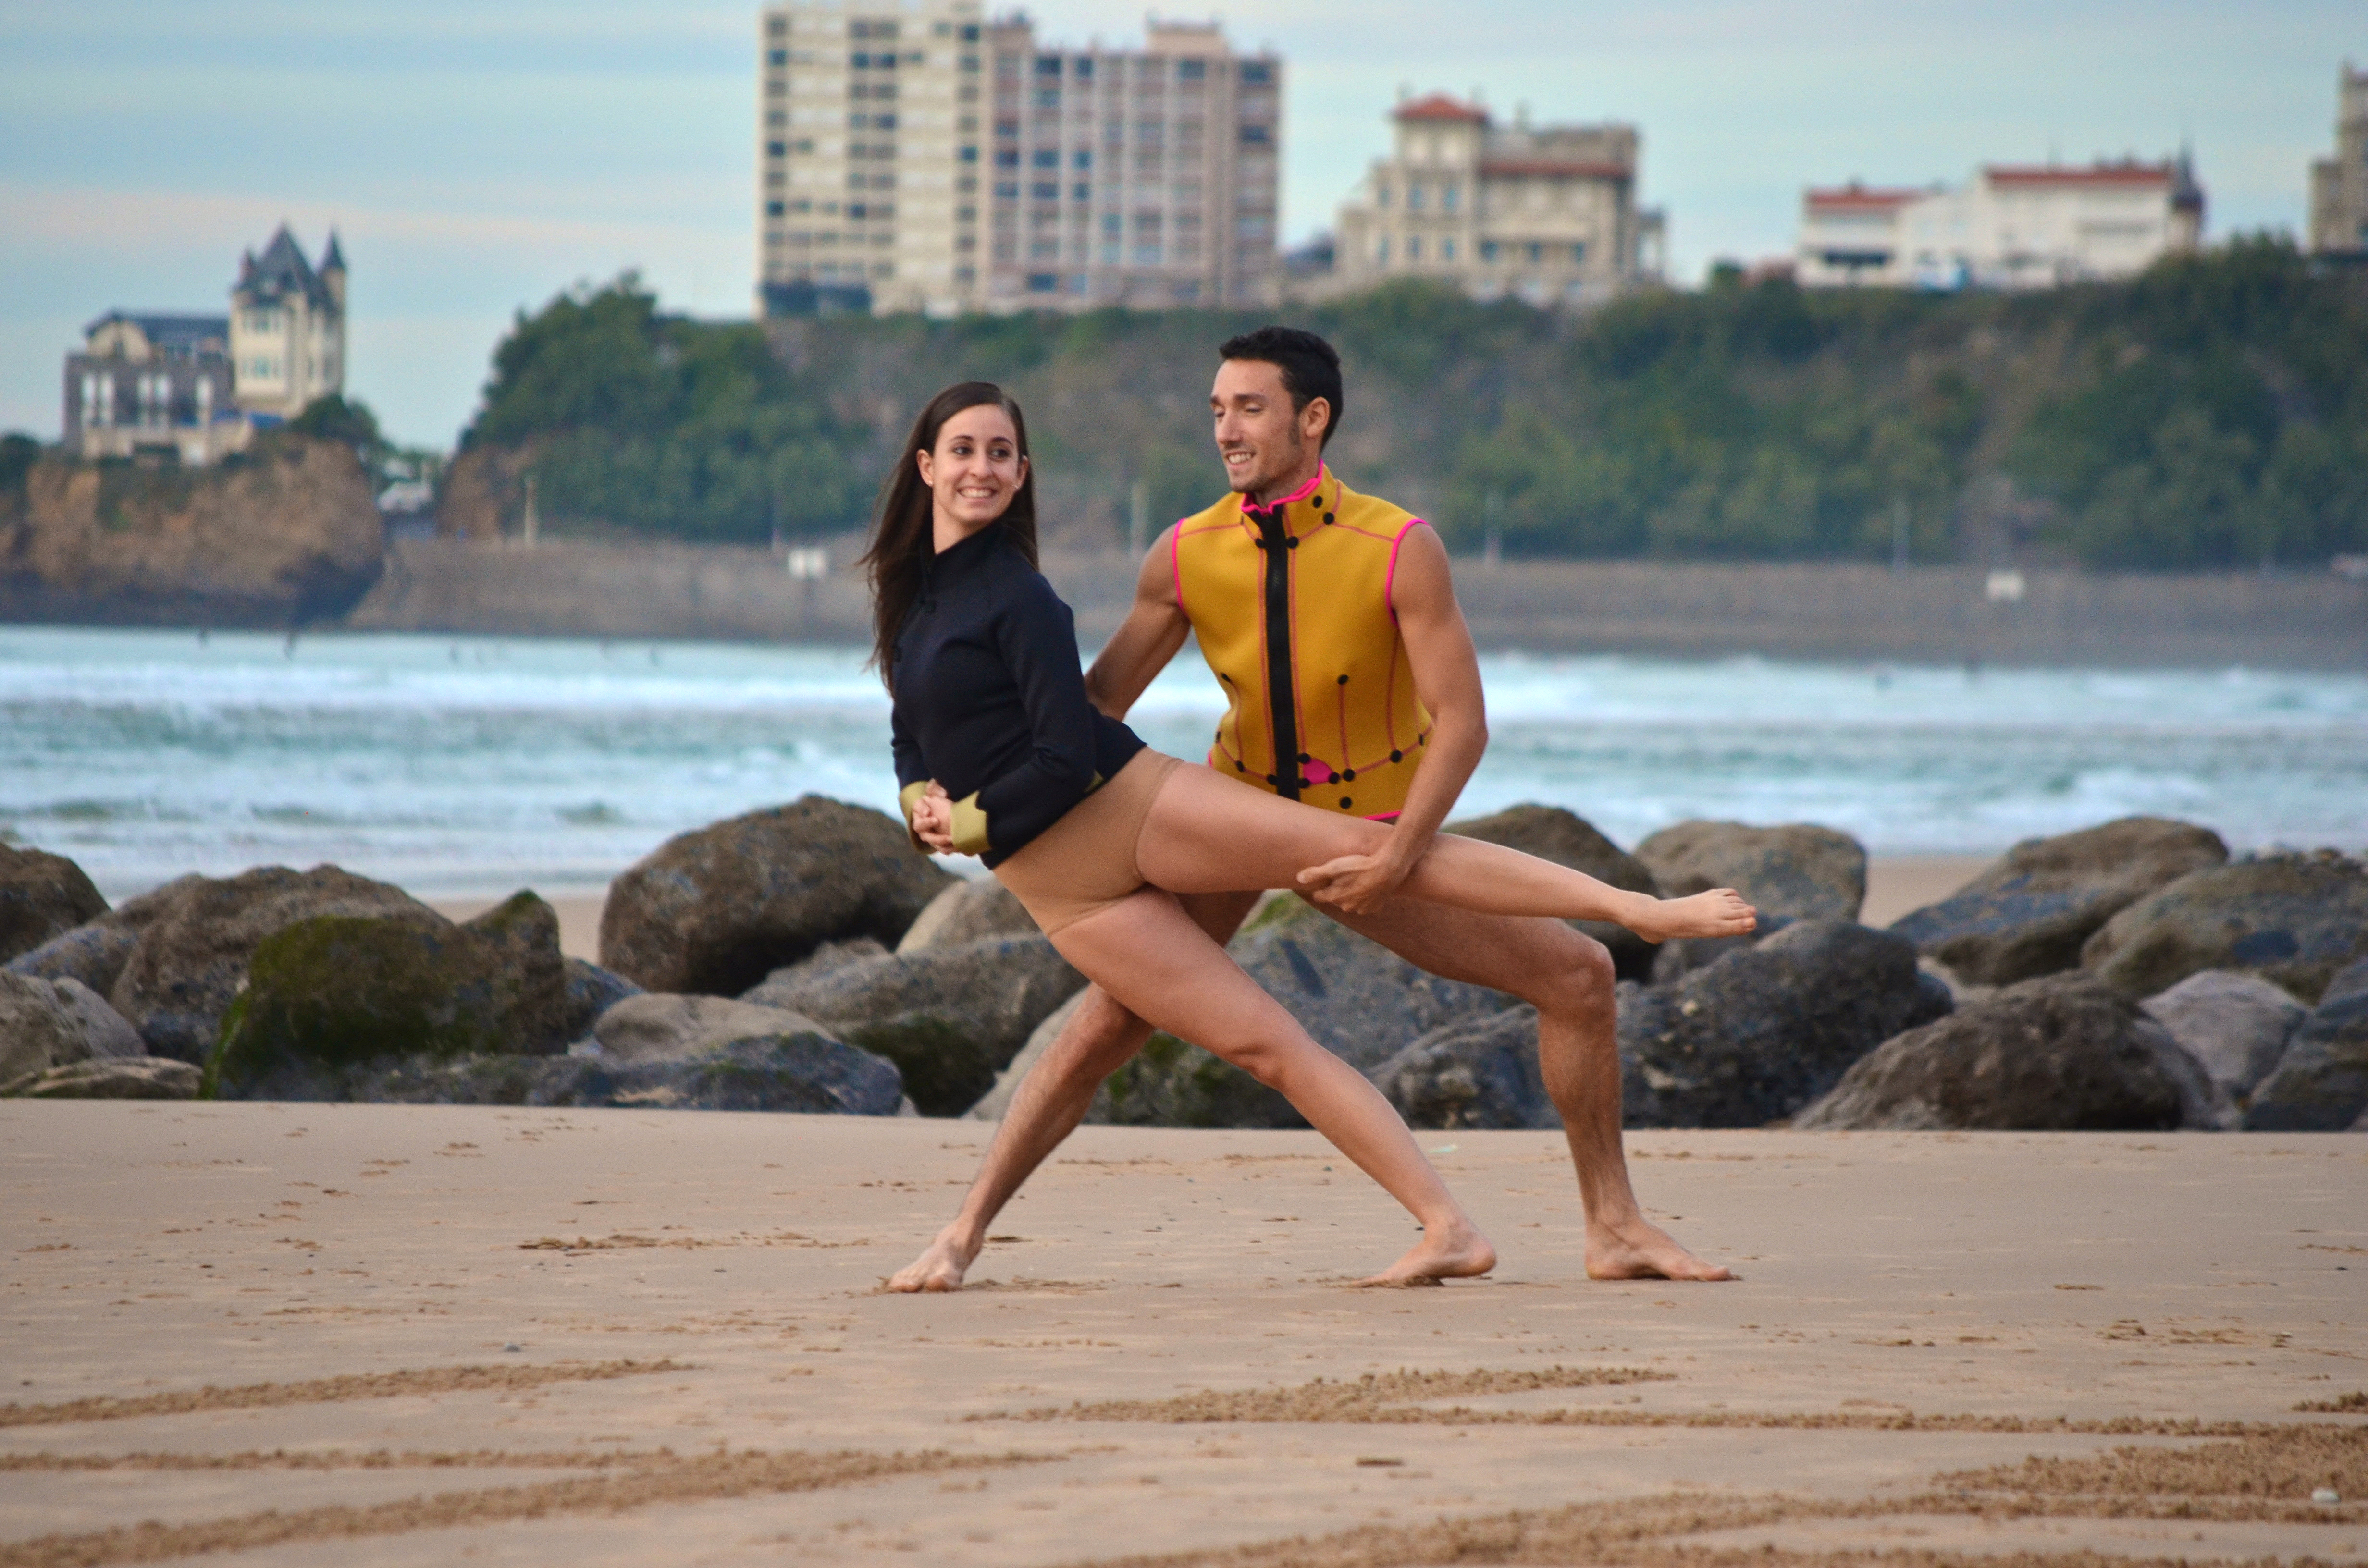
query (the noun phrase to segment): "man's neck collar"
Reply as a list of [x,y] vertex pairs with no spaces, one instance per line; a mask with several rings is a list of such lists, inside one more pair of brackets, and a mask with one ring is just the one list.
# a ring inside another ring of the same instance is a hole
[[1301,501],[1310,494],[1326,480],[1327,474],[1325,463],[1320,458],[1315,473],[1290,494],[1264,501],[1253,495],[1245,495],[1242,500],[1245,509],[1266,512]]

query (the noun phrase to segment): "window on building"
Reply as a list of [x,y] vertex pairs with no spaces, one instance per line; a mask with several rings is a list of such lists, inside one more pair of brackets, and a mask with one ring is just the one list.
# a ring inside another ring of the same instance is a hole
[[1048,181],[1038,181],[1031,185],[1030,195],[1032,199],[1040,200],[1053,200],[1059,198],[1059,186],[1057,182]]
[[1443,261],[1452,263],[1456,256],[1456,242],[1452,238],[1444,238],[1440,243],[1440,255]]
[[766,202],[766,212],[768,217],[780,217],[785,215],[785,203],[779,200],[773,200]]
[[1057,149],[1040,149],[1031,153],[1030,165],[1039,168],[1058,168],[1060,161],[1060,155]]
[[1407,261],[1419,261],[1424,254],[1421,236],[1409,236],[1406,244],[1406,251]]
[[1390,205],[1391,196],[1391,187],[1385,182],[1377,182],[1375,187],[1375,206],[1381,208],[1385,208]]
[[1571,247],[1573,263],[1584,264],[1587,256],[1588,246],[1586,242],[1577,242]]
[[1072,167],[1080,170],[1089,169],[1092,165],[1092,154],[1090,151],[1081,149],[1075,152],[1072,156]]
[[1094,61],[1089,57],[1078,57],[1071,62],[1071,73],[1074,77],[1082,80],[1091,80],[1094,70]]
[[1425,189],[1418,184],[1410,184],[1406,190],[1406,204],[1408,210],[1421,210],[1425,205]]
[[1441,196],[1441,206],[1443,210],[1453,211],[1458,210],[1460,203],[1460,184],[1451,181],[1443,188]]
[[785,66],[788,62],[788,52],[786,49],[774,49],[768,51],[768,64],[778,67]]
[[1048,293],[1056,292],[1059,285],[1058,275],[1050,273],[1030,274],[1026,282],[1030,292]]
[[1062,74],[1062,59],[1057,55],[1040,55],[1034,61],[1035,74],[1041,78],[1058,78]]
[[1123,220],[1118,213],[1107,213],[1102,218],[1102,230],[1105,235],[1114,239],[1121,235]]
[[1262,85],[1270,83],[1272,78],[1271,65],[1263,62],[1246,62],[1239,66],[1239,80],[1245,84]]
[[1057,87],[1041,87],[1033,92],[1031,97],[1032,105],[1041,109],[1057,109],[1061,103],[1061,93]]
[[1386,264],[1390,260],[1391,249],[1389,237],[1385,235],[1377,238],[1375,248],[1375,258],[1378,263]]
[[1205,80],[1207,74],[1207,63],[1204,60],[1189,59],[1178,62],[1177,74],[1179,81],[1190,82]]
[[980,41],[981,32],[979,26],[974,24],[966,24],[961,28],[960,37],[962,42],[974,43]]
[[768,157],[779,158],[785,156],[787,152],[786,142],[782,141],[769,141],[765,147]]
[[1264,124],[1249,123],[1241,125],[1239,132],[1240,140],[1245,144],[1263,145],[1271,143],[1271,128]]
[[1480,245],[1480,259],[1486,263],[1494,263],[1499,259],[1500,246],[1497,241],[1481,241]]
[[768,36],[775,37],[786,36],[788,29],[786,17],[775,17],[768,19],[767,29]]
[[1001,168],[1016,168],[1019,166],[1019,152],[1015,148],[1005,148],[995,151],[995,166]]
[[997,181],[993,188],[995,197],[1005,199],[1017,199],[1019,193],[1019,184],[1015,181]]
[[1072,199],[1078,202],[1085,202],[1090,200],[1091,187],[1089,184],[1083,182],[1077,182],[1072,187]]
[[1133,260],[1136,265],[1156,266],[1162,264],[1163,247],[1157,244],[1138,244],[1133,250]]

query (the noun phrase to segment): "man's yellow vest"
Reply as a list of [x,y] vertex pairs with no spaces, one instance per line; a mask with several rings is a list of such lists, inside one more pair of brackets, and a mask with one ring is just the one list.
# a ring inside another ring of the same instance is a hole
[[1299,492],[1262,511],[1235,494],[1178,524],[1171,535],[1176,597],[1230,706],[1207,759],[1212,768],[1281,795],[1347,814],[1387,820],[1402,809],[1433,721],[1420,702],[1390,597],[1401,544],[1420,520],[1388,502],[1354,494],[1321,466],[1315,479]]

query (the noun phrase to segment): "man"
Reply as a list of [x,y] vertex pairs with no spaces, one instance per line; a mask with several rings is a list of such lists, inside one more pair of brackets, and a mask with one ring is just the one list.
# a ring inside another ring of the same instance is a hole
[[[1644,1218],[1629,1184],[1622,1150],[1611,958],[1601,945],[1557,920],[1475,915],[1391,896],[1439,832],[1487,743],[1482,681],[1442,543],[1426,524],[1388,503],[1349,491],[1321,460],[1344,405],[1338,355],[1315,334],[1271,325],[1225,342],[1209,404],[1231,494],[1166,531],[1144,560],[1131,612],[1086,677],[1094,704],[1120,719],[1193,633],[1230,703],[1207,760],[1221,775],[1328,810],[1394,822],[1389,853],[1304,893],[1322,913],[1436,975],[1509,992],[1537,1007],[1543,1083],[1564,1121],[1585,1208],[1587,1271],[1596,1278],[1729,1279]],[[1151,1027],[1094,987],[1019,1087],[958,1217],[888,1287],[905,1291],[958,1290],[998,1211],[1038,1165],[1081,1122],[1103,1080],[1145,1044]],[[1184,907],[1218,942],[1227,942],[1260,895],[1252,892],[1184,896]]]

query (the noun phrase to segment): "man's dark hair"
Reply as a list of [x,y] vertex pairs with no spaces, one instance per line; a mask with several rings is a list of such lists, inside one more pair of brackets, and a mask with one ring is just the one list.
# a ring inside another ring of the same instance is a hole
[[1342,378],[1338,355],[1326,340],[1310,331],[1269,324],[1228,339],[1220,347],[1221,359],[1262,361],[1276,365],[1297,414],[1317,396],[1326,400],[1330,412],[1318,441],[1321,449],[1339,426],[1344,410]]

